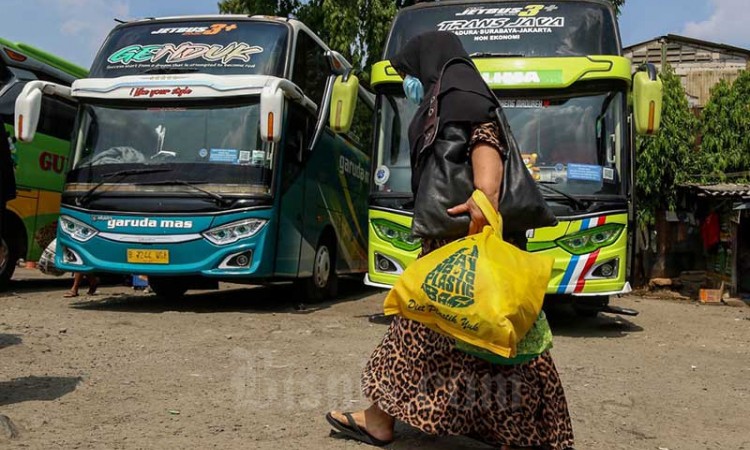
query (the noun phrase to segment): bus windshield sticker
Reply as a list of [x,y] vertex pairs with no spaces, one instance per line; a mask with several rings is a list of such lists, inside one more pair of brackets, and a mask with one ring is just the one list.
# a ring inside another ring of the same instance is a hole
[[549,100],[533,99],[500,99],[500,103],[503,108],[513,108],[532,109],[536,109],[549,107],[551,103]]
[[487,72],[482,72],[481,75],[485,81],[491,86],[500,85],[535,84],[560,84],[563,80],[563,74],[562,70],[539,70],[537,71],[509,71]]
[[[387,59],[398,53],[411,38],[424,32],[434,30],[451,32],[458,36],[467,52],[475,58],[557,57],[597,55],[621,55],[615,17],[609,5],[591,2],[573,1],[531,4],[527,2],[508,0],[483,0],[475,2],[438,2],[435,7],[401,11],[394,24],[385,54]],[[496,45],[500,42],[504,43],[501,48]]]
[[614,181],[615,176],[614,178],[615,173],[613,168],[603,168],[603,179],[606,181]]
[[161,28],[157,30],[151,31],[151,35],[164,34],[179,34],[187,36],[200,35],[215,35],[224,32],[230,32],[237,29],[237,24],[218,23],[208,26],[177,27],[171,27]]
[[89,75],[93,78],[110,78],[128,75],[149,75],[195,73],[219,75],[266,75],[283,76],[290,32],[283,24],[257,21],[232,22],[204,21],[198,20],[190,23],[162,21],[158,23],[137,23],[113,30],[96,56]]
[[455,19],[442,21],[437,24],[437,29],[441,31],[450,31],[460,36],[473,36],[474,41],[520,40],[523,34],[553,34],[555,29],[565,28],[566,17],[557,15],[549,16],[545,14],[557,14],[558,6],[551,3],[551,5],[528,5],[521,7],[490,8],[482,7],[469,7],[455,13]]
[[377,169],[375,173],[374,182],[377,186],[382,186],[386,184],[390,177],[390,171],[388,167],[384,165],[380,165]]
[[212,148],[210,151],[209,162],[219,163],[238,164],[239,160],[239,151],[236,149],[220,149]]
[[567,177],[569,180],[588,181],[601,183],[603,176],[602,171],[603,167],[602,166],[586,164],[575,164],[571,163],[567,165]]
[[204,158],[208,156],[208,150],[204,148],[201,148],[199,151],[199,156],[202,158]]
[[266,165],[267,156],[266,151],[262,150],[254,150],[251,152],[249,151],[245,152],[241,152],[240,160],[243,161],[242,153],[248,153],[248,161],[252,165],[257,167]]
[[[139,68],[160,64],[167,64],[171,66],[199,59],[217,65],[226,65],[234,61],[249,62],[252,55],[258,54],[264,51],[262,47],[234,41],[226,45],[216,44],[211,45],[199,43],[185,42],[176,45],[172,43],[145,45],[135,44],[126,46],[117,50],[108,57],[107,61],[114,65],[107,68],[118,68],[117,64],[126,65],[137,63]],[[203,67],[206,63],[192,64],[187,66]]]

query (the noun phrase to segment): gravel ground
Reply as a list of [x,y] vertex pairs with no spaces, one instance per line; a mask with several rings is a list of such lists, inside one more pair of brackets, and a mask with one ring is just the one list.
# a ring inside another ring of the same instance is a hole
[[[388,326],[380,314],[383,294],[351,284],[338,302],[301,306],[292,289],[285,287],[249,288],[224,284],[219,292],[197,293],[173,304],[125,287],[103,287],[97,296],[63,299],[71,279],[43,278],[28,270],[19,270],[19,279],[0,299],[0,413],[12,418],[19,436],[11,440],[0,422],[0,448],[130,449],[143,448],[345,449],[364,448],[358,444],[330,437],[324,414],[329,408],[357,409],[366,405],[358,389],[360,369]],[[630,297],[615,300],[615,304],[640,310],[640,317],[626,318],[604,315],[591,320],[563,314],[552,323],[556,339],[553,353],[566,390],[579,449],[750,449],[750,308],[706,305]],[[399,424],[393,449],[460,449],[488,448],[468,439],[431,437]]]

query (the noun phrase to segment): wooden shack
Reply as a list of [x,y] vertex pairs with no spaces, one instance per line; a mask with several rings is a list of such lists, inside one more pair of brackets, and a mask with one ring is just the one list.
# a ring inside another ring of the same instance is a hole
[[742,70],[750,69],[750,50],[696,39],[672,34],[668,34],[627,47],[623,51],[625,56],[636,64],[647,62],[655,64],[659,68],[667,61],[681,78],[691,107],[698,110],[702,109],[710,98],[710,89],[721,80],[734,81]]

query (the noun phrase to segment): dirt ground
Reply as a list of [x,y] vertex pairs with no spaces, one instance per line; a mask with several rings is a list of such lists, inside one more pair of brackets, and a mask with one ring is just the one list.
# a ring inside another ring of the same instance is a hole
[[[0,426],[0,448],[135,449],[219,448],[224,449],[363,449],[359,444],[331,438],[323,415],[331,408],[358,409],[365,405],[359,390],[359,371],[387,328],[387,322],[380,314],[383,294],[353,285],[346,288],[341,301],[301,306],[290,287],[250,288],[226,285],[218,292],[192,294],[179,304],[157,300],[153,295],[118,286],[102,288],[97,296],[63,299],[71,280],[44,278],[22,269],[10,291],[0,297],[0,412],[15,422],[20,435],[11,441]],[[604,315],[590,320],[564,314],[552,323],[556,339],[553,353],[566,390],[579,449],[750,449],[750,307],[703,306],[694,303],[629,297],[615,300],[615,304],[640,310],[640,316],[628,319]],[[393,449],[463,449],[488,448],[468,439],[430,437],[399,424]]]

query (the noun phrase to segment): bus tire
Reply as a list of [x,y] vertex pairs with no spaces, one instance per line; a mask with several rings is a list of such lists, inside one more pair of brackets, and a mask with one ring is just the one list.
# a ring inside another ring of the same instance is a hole
[[12,245],[8,245],[5,238],[2,238],[0,244],[0,290],[6,290],[17,266],[18,256],[17,252],[15,252]]
[[182,299],[189,288],[185,284],[185,279],[181,283],[179,278],[159,277],[149,277],[149,286],[154,293],[160,298],[171,301],[176,301]]
[[313,265],[313,276],[305,280],[305,292],[307,300],[311,302],[318,302],[330,299],[336,297],[338,290],[338,278],[336,272],[336,250],[335,239],[329,235],[322,239],[316,250]]
[[0,291],[7,289],[11,279],[16,269],[18,261],[22,255],[25,238],[25,233],[22,222],[14,215],[6,214],[3,219],[3,235],[0,241]]

